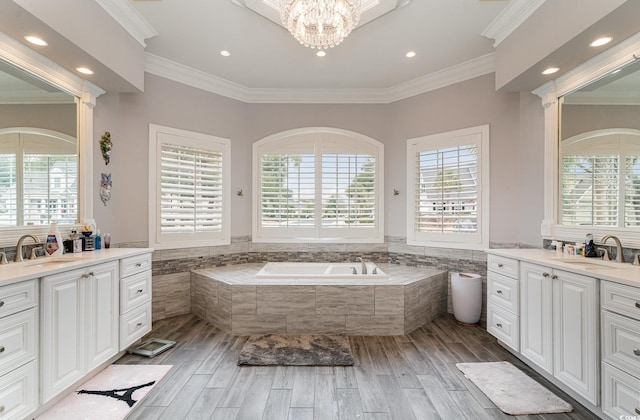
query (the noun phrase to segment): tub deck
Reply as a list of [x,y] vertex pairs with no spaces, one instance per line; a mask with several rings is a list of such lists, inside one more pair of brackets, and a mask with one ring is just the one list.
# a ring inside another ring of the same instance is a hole
[[447,272],[431,268],[419,268],[388,264],[378,264],[388,276],[388,280],[356,279],[352,280],[332,279],[256,279],[255,275],[265,264],[243,264],[210,269],[195,270],[191,272],[191,299],[192,313],[232,335],[271,334],[334,334],[387,336],[392,335],[405,335],[445,313],[447,301]]

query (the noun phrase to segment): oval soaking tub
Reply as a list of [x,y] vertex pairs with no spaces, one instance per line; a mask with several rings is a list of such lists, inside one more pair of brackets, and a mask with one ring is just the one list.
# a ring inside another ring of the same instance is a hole
[[[381,269],[371,262],[366,263],[367,274],[362,274],[362,266],[360,262],[350,263],[330,263],[270,262],[265,264],[263,268],[256,273],[255,277],[258,279],[347,279],[356,280],[360,279],[375,280],[385,280],[389,278]],[[354,268],[356,272],[354,275]]]

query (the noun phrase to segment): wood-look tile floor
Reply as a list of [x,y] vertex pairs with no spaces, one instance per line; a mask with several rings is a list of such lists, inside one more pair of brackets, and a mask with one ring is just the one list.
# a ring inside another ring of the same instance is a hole
[[[498,345],[495,339],[480,327],[459,326],[449,314],[405,336],[385,337],[349,337],[356,365],[349,367],[237,367],[237,355],[248,337],[234,337],[189,314],[156,322],[150,337],[169,339],[178,342],[174,348],[152,359],[126,354],[116,363],[129,364],[170,364],[175,366],[131,413],[127,420],[180,419],[267,419],[282,420],[333,419],[396,420],[451,419],[532,419],[559,420],[597,418]],[[459,362],[500,361],[508,360],[573,405],[575,409],[573,413],[512,417],[504,414],[454,366]]]

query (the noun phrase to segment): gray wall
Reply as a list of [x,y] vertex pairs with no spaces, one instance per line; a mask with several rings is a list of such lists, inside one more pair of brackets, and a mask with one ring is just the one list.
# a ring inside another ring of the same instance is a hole
[[[276,132],[306,126],[330,126],[356,131],[385,143],[385,214],[386,234],[395,237],[406,237],[406,140],[410,138],[485,124],[489,124],[491,131],[491,242],[541,245],[539,228],[543,212],[542,181],[542,112],[539,99],[529,95],[496,92],[492,74],[427,93],[388,105],[308,105],[246,104],[147,74],[144,93],[109,94],[99,97],[95,112],[94,132],[97,140],[105,130],[111,131],[113,143],[112,163],[106,168],[96,149],[94,158],[96,186],[101,172],[111,172],[113,183],[112,200],[105,209],[96,194],[94,204],[96,220],[103,232],[110,232],[115,243],[145,242],[148,238],[148,124],[152,123],[229,138],[232,146],[232,193],[241,188],[245,193],[242,198],[232,194],[232,237],[249,235],[251,231],[251,150],[253,142]],[[401,195],[393,196],[393,188],[399,188]],[[522,111],[533,114],[522,119],[520,115]],[[521,216],[524,206],[528,210]]]
[[0,128],[19,127],[33,127],[47,129],[63,133],[76,138],[77,125],[76,108],[76,104],[51,104],[45,105],[37,104],[16,104],[14,105],[0,105]]
[[568,105],[564,104],[562,107],[561,139],[566,139],[575,135],[595,130],[610,128],[623,128],[640,129],[640,106],[636,105]]

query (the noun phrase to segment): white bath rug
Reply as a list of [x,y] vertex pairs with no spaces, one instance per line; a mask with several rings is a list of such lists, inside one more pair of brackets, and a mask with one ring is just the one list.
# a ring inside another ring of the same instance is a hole
[[504,412],[511,415],[524,415],[550,413],[561,413],[573,411],[572,406],[545,388],[509,362],[486,362],[482,363],[459,363],[455,365],[470,380],[500,409]]
[[173,367],[169,365],[119,365],[115,364],[109,366],[92,378],[77,388],[77,389],[37,418],[39,420],[122,420],[138,402],[147,395],[158,382]]

